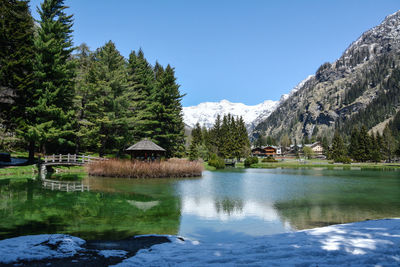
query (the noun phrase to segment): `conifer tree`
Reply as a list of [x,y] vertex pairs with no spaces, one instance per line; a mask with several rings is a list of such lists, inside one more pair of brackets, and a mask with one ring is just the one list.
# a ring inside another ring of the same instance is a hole
[[194,160],[198,159],[199,155],[199,149],[203,142],[202,130],[199,123],[197,123],[192,131],[191,136],[192,134],[192,138],[189,150],[189,158],[190,160]]
[[347,152],[346,149],[343,139],[339,133],[338,131],[335,131],[334,137],[333,137],[331,150],[330,155],[331,158],[336,161],[342,161],[344,157],[346,157]]
[[245,157],[249,155],[250,153],[250,142],[248,137],[248,133],[246,128],[245,123],[242,116],[241,116],[237,119],[237,123],[236,121],[238,135],[239,149],[235,155],[237,159],[240,159],[241,157]]
[[386,159],[390,162],[392,161],[394,154],[396,150],[396,143],[390,130],[387,124],[383,131],[383,152],[385,159]]
[[23,133],[27,138],[40,144],[43,153],[50,149],[54,152],[63,152],[59,149],[71,149],[73,146],[74,134],[73,130],[74,118],[73,102],[74,92],[74,64],[70,60],[72,49],[72,15],[67,15],[64,11],[67,7],[63,5],[63,0],[45,0],[38,11],[40,18],[40,25],[35,40],[35,47],[36,51],[34,63],[35,81],[35,106],[27,110],[31,119],[27,124],[27,131]]
[[74,59],[76,67],[76,74],[74,106],[76,110],[76,117],[77,125],[75,133],[76,137],[76,144],[75,153],[78,154],[80,150],[86,151],[89,150],[96,150],[96,142],[98,130],[95,125],[96,124],[88,119],[90,114],[89,109],[95,98],[97,97],[96,92],[96,79],[93,77],[94,71],[95,58],[94,54],[85,43],[76,48],[77,52],[74,56]]
[[[1,0],[0,5],[0,96],[9,96],[0,102],[0,117],[3,125],[6,129],[17,130],[21,133],[25,133],[27,129],[26,125],[31,118],[27,116],[27,110],[35,105],[34,99],[35,93],[33,71],[34,47],[34,26],[27,1],[7,0]],[[29,145],[29,160],[32,161],[34,154],[34,139],[24,134],[23,135],[24,139]]]
[[132,116],[129,107],[129,95],[130,85],[127,74],[125,60],[116,48],[114,43],[110,41],[95,52],[95,62],[89,71],[89,86],[87,100],[88,101],[85,105],[86,113],[85,117],[94,125],[97,132],[96,146],[101,156],[105,153],[116,150],[117,154],[121,153],[126,147],[124,146],[132,140],[130,132],[132,125],[129,120]]
[[349,156],[353,159],[357,161],[359,161],[361,158],[360,154],[359,141],[359,132],[357,128],[355,126],[352,131],[350,139],[350,143],[348,151],[349,151]]
[[359,133],[358,144],[358,150],[359,160],[363,162],[367,161],[371,159],[371,144],[372,144],[370,136],[369,137],[367,129],[365,125],[362,125],[362,126]]
[[169,64],[165,70],[157,62],[154,69],[156,81],[155,88],[156,89],[151,99],[152,103],[152,111],[155,115],[155,119],[158,127],[154,129],[153,139],[162,147],[167,150],[167,157],[176,156],[182,156],[184,149],[184,125],[183,120],[181,100],[183,96],[179,91],[179,86],[176,82],[174,70]]
[[155,91],[155,76],[152,68],[145,58],[142,50],[140,49],[136,55],[136,51],[132,51],[129,57],[128,70],[129,76],[129,80],[132,85],[130,96],[132,106],[130,108],[133,112],[133,116],[136,120],[133,129],[133,135],[134,141],[138,141],[146,137],[152,137],[154,134],[154,130],[158,128],[159,124],[156,120],[153,111],[158,103],[151,101],[154,99]]
[[370,158],[373,162],[377,163],[381,161],[382,158],[381,157],[380,147],[378,141],[379,143],[378,139],[373,132],[372,132],[370,136],[371,144],[370,154]]

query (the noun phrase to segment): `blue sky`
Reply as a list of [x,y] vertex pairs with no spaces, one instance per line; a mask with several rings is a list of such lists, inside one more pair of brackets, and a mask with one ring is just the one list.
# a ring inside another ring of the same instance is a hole
[[[314,74],[317,68],[324,62],[331,62],[340,57],[343,51],[365,31],[378,24],[388,15],[400,10],[400,0],[305,0],[301,1],[277,0],[273,1],[251,0],[236,1],[232,0],[168,0],[120,0],[116,1],[104,0],[66,0],[65,4],[69,6],[67,13],[74,14],[74,42],[76,46],[85,41],[93,51],[103,45],[109,40],[113,41],[123,56],[127,57],[131,51],[142,48],[147,59],[153,64],[157,59],[162,65],[170,64],[174,67],[182,93],[188,94],[183,99],[183,106],[189,106],[208,101],[218,101],[225,99],[250,105],[257,104],[269,99],[278,100],[282,94],[287,93],[299,82],[310,74]],[[33,16],[37,18],[36,7],[43,1],[33,0],[31,4]]]

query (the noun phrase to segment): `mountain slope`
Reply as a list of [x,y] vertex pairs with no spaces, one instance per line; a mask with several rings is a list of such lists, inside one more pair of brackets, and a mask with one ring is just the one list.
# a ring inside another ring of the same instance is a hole
[[332,136],[335,127],[348,134],[353,126],[365,124],[369,129],[393,116],[400,106],[400,10],[388,17],[378,26],[364,33],[358,40],[351,44],[336,62],[323,64],[314,75],[305,80],[298,90],[292,94],[276,108],[269,117],[256,126],[254,135],[263,134],[278,137],[286,133],[299,141],[305,136]]

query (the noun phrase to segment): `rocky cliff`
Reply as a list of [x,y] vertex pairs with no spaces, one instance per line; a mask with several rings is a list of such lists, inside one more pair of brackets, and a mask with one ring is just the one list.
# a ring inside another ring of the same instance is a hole
[[350,45],[339,59],[332,63],[325,63],[318,69],[314,75],[305,80],[296,91],[291,93],[286,100],[281,102],[271,115],[255,127],[254,135],[263,134],[273,136],[277,138],[287,133],[291,137],[299,140],[305,137],[320,136],[332,137],[335,127],[346,133],[350,132],[353,126],[364,124],[370,129],[378,125],[382,125],[390,119],[400,107],[400,10],[388,17],[379,25],[362,34],[355,42]]

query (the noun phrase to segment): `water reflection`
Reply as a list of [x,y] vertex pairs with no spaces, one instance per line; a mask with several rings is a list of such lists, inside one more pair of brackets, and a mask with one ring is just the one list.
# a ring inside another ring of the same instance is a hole
[[[0,190],[0,239],[16,236],[30,234],[53,233],[66,233],[78,236],[88,240],[95,239],[120,239],[135,235],[146,234],[178,234],[180,222],[180,198],[173,195],[169,184],[160,185],[159,194],[144,194],[134,190],[118,191],[119,183],[109,183],[109,192],[98,191],[84,192],[66,192],[46,190],[42,186],[42,180],[29,180],[16,183],[0,183]],[[125,182],[125,188],[130,186]]]
[[[400,216],[400,171],[330,170],[320,168],[316,170],[304,169],[276,169],[262,170],[256,169],[221,172],[205,172],[202,178],[192,179],[128,179],[85,177],[83,183],[90,186],[90,192],[68,192],[54,191],[43,189],[41,180],[28,180],[16,182],[0,179],[0,239],[23,234],[56,233],[68,233],[87,239],[117,239],[139,234],[177,234],[202,241],[225,241],[240,240],[262,235],[280,233],[298,229],[303,229],[332,224]],[[69,178],[60,173],[62,179]]]

